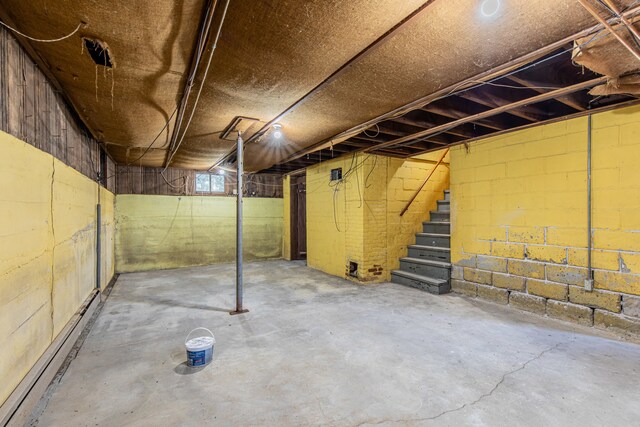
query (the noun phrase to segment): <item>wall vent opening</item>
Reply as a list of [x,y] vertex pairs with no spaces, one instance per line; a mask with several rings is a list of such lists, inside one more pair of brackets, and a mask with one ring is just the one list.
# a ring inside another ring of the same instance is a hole
[[105,66],[112,69],[113,65],[110,55],[108,46],[103,41],[84,38],[84,44],[92,59],[97,65]]
[[358,278],[358,263],[350,261],[349,264],[349,276]]

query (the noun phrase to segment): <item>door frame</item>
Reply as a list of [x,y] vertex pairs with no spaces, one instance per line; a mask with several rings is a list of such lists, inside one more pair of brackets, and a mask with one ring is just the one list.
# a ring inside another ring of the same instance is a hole
[[[306,170],[301,173],[295,175],[291,175],[290,180],[290,237],[291,259],[294,260],[303,260],[307,258],[307,253],[299,251],[298,242],[299,244],[298,225],[299,218],[298,213],[298,188],[303,182],[305,189],[305,199],[306,197]],[[306,226],[306,217],[305,219],[305,228]],[[305,216],[306,214],[306,208],[305,210]]]

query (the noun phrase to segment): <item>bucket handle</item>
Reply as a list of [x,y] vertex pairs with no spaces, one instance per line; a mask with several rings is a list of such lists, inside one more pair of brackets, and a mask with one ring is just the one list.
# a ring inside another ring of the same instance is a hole
[[199,327],[194,329],[187,335],[187,336],[185,340],[185,346],[187,343],[192,333],[198,330],[203,330],[209,333],[214,340],[215,343],[215,338],[213,334],[209,329],[203,327]]

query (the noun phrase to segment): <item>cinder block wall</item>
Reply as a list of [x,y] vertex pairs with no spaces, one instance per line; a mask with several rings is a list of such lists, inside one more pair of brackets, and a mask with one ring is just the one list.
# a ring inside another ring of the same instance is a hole
[[[435,164],[358,153],[355,157],[348,155],[307,168],[307,251],[308,265],[331,274],[364,283],[390,281],[390,271],[399,267],[399,257],[407,255],[407,246],[415,243],[415,233],[422,229],[422,221],[429,219],[429,211],[435,209],[437,200],[443,198],[443,192],[449,186],[449,174],[448,165],[441,165],[409,210],[402,218],[399,214],[433,168]],[[342,167],[345,177],[341,185],[329,180],[331,169]],[[358,278],[348,277],[350,261],[358,262]],[[441,157],[442,151],[419,157],[424,160],[436,160]]]
[[[117,195],[115,206],[116,232],[116,268],[118,272],[130,272],[204,265],[234,261],[236,246],[236,197],[195,196],[123,195]],[[283,198],[244,198],[243,227],[243,252],[246,260],[272,259],[282,257],[283,207]]]
[[453,290],[577,323],[640,333],[640,148],[640,106],[596,114],[593,118],[593,262],[596,290],[587,293],[582,287],[587,274],[587,117],[533,128],[471,144],[468,151],[463,145],[452,148],[451,161]]
[[[2,404],[63,329],[96,286],[96,205],[98,201],[98,184],[49,154],[0,131],[0,244],[0,366],[0,404]],[[101,238],[102,242],[101,287],[105,287],[114,275],[114,218],[113,209],[114,195],[102,187],[100,194],[102,209]]]

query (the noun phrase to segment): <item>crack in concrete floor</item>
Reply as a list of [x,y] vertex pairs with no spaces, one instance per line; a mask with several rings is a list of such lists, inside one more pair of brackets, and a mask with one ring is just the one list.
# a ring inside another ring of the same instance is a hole
[[[223,307],[232,304],[234,267],[227,265],[122,275],[83,345],[39,419],[38,425],[184,425],[185,414],[199,424],[287,426],[298,425],[328,426],[397,425],[539,425],[578,426],[600,424],[633,425],[640,417],[640,389],[639,346],[596,335],[596,331],[454,296],[435,296],[393,284],[360,287],[294,263],[274,261],[246,264],[246,279],[249,314],[234,317],[198,306]],[[216,356],[210,367],[189,375],[174,368],[184,363],[183,333],[203,324],[216,332]]]
[[389,419],[373,422],[366,421],[358,424],[354,427],[360,427],[366,425],[378,425],[386,423],[402,423],[428,421],[433,421],[445,415],[463,410],[476,404],[488,397],[492,396],[495,391],[502,385],[507,377],[524,369],[531,363],[541,358],[543,355],[556,349],[564,343],[559,343],[542,351],[527,361],[517,368],[504,373],[501,378],[489,392],[483,394],[475,400],[471,402],[468,402],[456,408],[444,411],[434,416],[421,418]]

